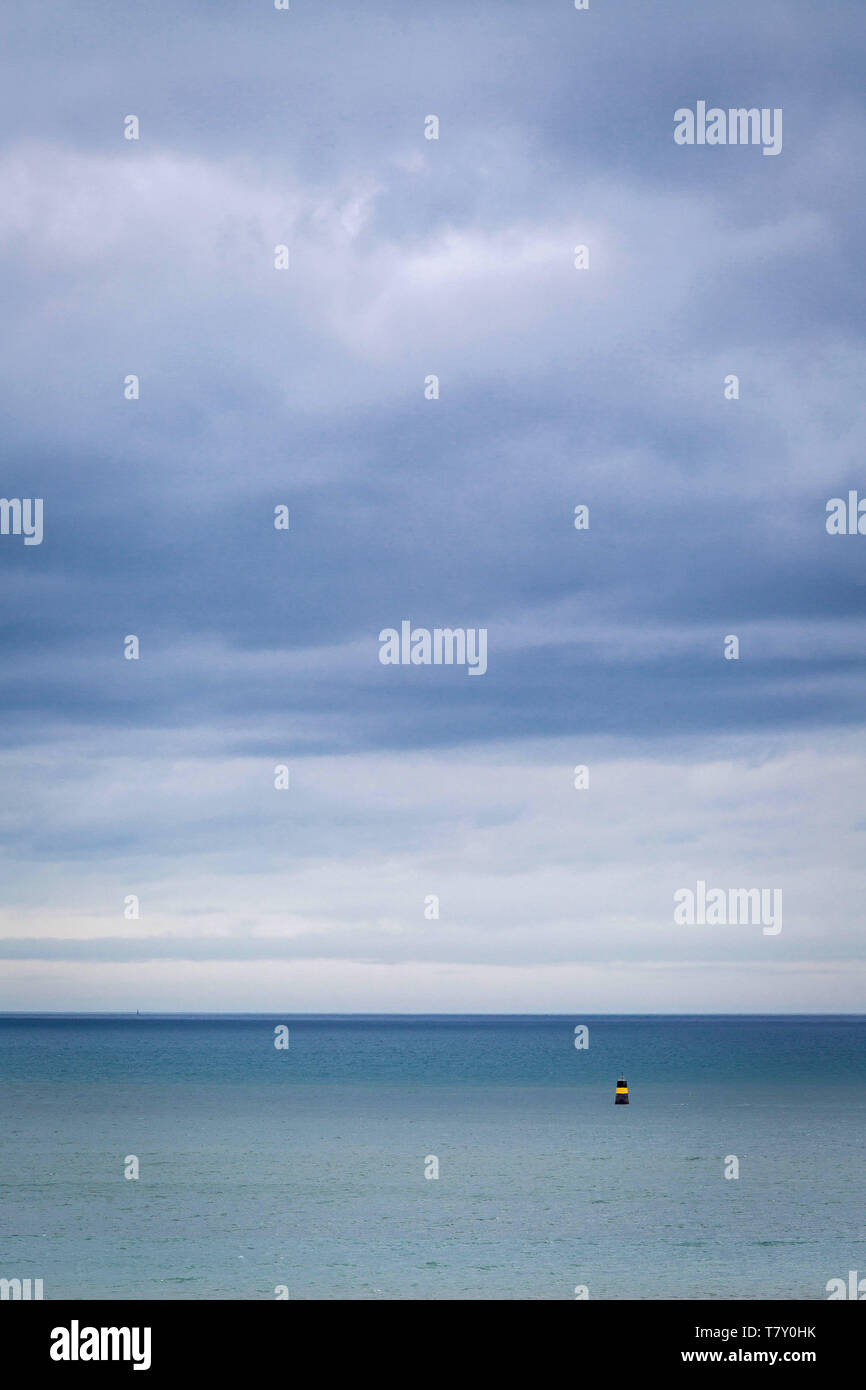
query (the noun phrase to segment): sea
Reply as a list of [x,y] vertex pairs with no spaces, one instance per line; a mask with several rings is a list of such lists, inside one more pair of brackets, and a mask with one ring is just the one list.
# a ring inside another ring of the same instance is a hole
[[[827,1282],[866,1268],[866,1017],[854,1016],[61,1016],[0,1015],[0,1278],[42,1279],[45,1299],[322,1300],[827,1299]],[[614,1105],[618,1078],[628,1081],[629,1105]]]

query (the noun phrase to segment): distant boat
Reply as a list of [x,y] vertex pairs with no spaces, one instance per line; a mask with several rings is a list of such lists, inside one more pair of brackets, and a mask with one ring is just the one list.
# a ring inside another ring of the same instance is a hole
[[629,1101],[627,1080],[621,1077],[617,1082],[615,1098],[615,1104],[619,1105],[621,1104],[628,1105]]

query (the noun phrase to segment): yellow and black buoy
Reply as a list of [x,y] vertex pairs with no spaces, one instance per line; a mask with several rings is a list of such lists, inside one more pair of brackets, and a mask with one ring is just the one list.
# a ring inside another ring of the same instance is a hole
[[627,1081],[621,1077],[617,1082],[615,1100],[615,1104],[619,1105],[621,1104],[628,1105],[629,1101]]

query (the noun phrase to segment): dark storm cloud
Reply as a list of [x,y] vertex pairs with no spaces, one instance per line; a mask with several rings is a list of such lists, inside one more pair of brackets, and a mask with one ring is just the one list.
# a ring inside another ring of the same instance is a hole
[[[786,737],[805,759],[812,739],[845,742],[866,698],[865,538],[826,535],[826,499],[866,488],[862,256],[865,20],[850,4],[595,4],[312,5],[160,4],[29,5],[1,21],[11,79],[0,93],[0,284],[8,327],[0,350],[4,496],[45,498],[43,545],[0,536],[2,746],[14,799],[4,811],[5,852],[44,873],[53,927],[30,954],[68,959],[144,959],[139,941],[57,945],[72,864],[123,863],[124,884],[79,883],[97,918],[140,871],[153,883],[185,856],[197,873],[212,854],[243,877],[283,854],[288,869],[327,855],[335,866],[303,901],[303,920],[389,846],[414,885],[423,844],[461,811],[402,803],[399,778],[376,808],[384,755],[515,746],[552,739],[565,770],[596,736],[640,759],[690,739],[690,757],[741,738]],[[670,876],[691,881],[735,831],[715,805],[685,799],[660,838],[622,844],[623,788],[605,808],[602,859],[618,882],[624,856],[652,863],[701,819],[701,845]],[[459,669],[381,667],[377,634],[401,623],[488,628],[490,668],[481,680]],[[373,759],[344,818],[337,789],[283,840],[271,804],[248,799],[280,759],[318,759],[316,787],[365,752]],[[677,147],[673,111],[697,102],[784,109],[784,149]],[[538,859],[552,832],[532,823],[549,790],[525,797],[507,786],[465,812],[497,883],[522,850]],[[332,957],[404,960],[408,939],[368,926],[391,909],[373,902],[360,937],[349,897],[333,904]],[[167,957],[263,959],[268,946],[184,935],[196,903],[183,898]],[[441,959],[532,959],[532,940],[514,941],[442,936]],[[560,925],[583,886],[568,881],[530,909]],[[561,929],[539,960],[605,952]],[[770,797],[780,860],[794,772]],[[207,805],[195,777],[223,759],[231,765]],[[660,909],[638,886],[622,908],[641,923]],[[465,848],[455,840],[428,873],[460,872]],[[643,961],[642,924],[618,943],[625,958]],[[491,886],[489,910],[500,926],[514,905]],[[165,787],[163,764],[188,759],[186,777]],[[841,921],[858,896],[846,877],[836,907]],[[740,634],[740,662],[721,659],[725,634]],[[277,953],[314,956],[315,932]],[[141,661],[122,660],[125,634],[140,636]],[[141,141],[122,139],[126,114],[141,117]],[[273,530],[275,504],[290,506],[291,531]],[[30,958],[13,922],[5,954]],[[141,376],[141,400],[123,400],[126,374]],[[590,271],[573,269],[575,244],[591,247]],[[590,530],[573,530],[575,504],[590,506]],[[291,269],[272,269],[278,243],[291,247]],[[423,399],[427,374],[440,376],[441,399]],[[727,374],[740,376],[740,400],[723,399]],[[422,137],[429,112],[442,121],[439,141]],[[639,807],[653,821],[655,790],[644,786]],[[233,759],[261,759],[238,783]],[[414,942],[412,960],[437,957],[432,945]],[[39,899],[24,873],[21,900]],[[610,881],[592,900],[603,914]]]

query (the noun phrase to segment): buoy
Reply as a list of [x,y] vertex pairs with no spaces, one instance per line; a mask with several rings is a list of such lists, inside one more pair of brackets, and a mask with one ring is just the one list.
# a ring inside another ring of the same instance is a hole
[[617,1082],[615,1100],[615,1104],[619,1105],[622,1104],[628,1105],[629,1101],[627,1081],[621,1077]]

